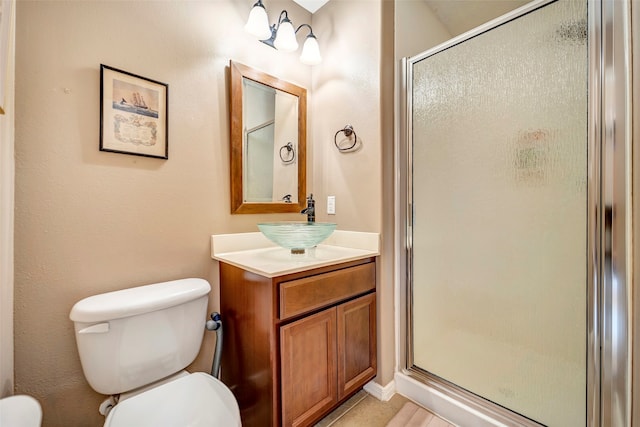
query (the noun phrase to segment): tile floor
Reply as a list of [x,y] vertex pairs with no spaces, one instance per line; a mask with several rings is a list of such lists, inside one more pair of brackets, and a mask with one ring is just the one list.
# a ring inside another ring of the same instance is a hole
[[[361,390],[330,414],[314,426],[317,427],[385,427],[390,420],[392,419],[409,400],[402,395],[396,394],[387,402],[383,402],[370,395],[363,390]],[[450,427],[454,426],[436,417],[433,418],[438,421],[434,426]]]

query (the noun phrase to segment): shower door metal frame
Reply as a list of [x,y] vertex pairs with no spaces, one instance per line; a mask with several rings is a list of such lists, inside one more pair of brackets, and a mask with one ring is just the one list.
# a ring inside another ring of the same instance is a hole
[[593,252],[599,267],[596,278],[600,281],[598,300],[600,307],[597,312],[600,341],[600,388],[599,417],[601,426],[622,427],[631,426],[631,345],[632,341],[631,268],[633,261],[631,184],[632,156],[631,25],[631,0],[599,1],[599,30],[595,36],[601,44],[599,53],[598,100],[599,110],[594,109],[596,125],[593,130],[600,146],[600,202],[596,211],[603,220],[599,230],[598,253]]
[[[588,427],[625,427],[631,425],[631,314],[630,310],[631,222],[631,77],[630,0],[588,0],[588,86],[587,233],[587,327],[586,418]],[[399,367],[402,372],[485,416],[507,425],[536,426],[540,424],[480,397],[417,367],[413,364],[412,291],[412,221],[413,215],[412,190],[412,103],[412,64],[559,0],[537,0],[414,57],[403,59],[401,63],[397,139],[396,214],[398,219],[395,231],[400,249],[396,257],[398,288],[400,303],[398,333],[398,344]]]

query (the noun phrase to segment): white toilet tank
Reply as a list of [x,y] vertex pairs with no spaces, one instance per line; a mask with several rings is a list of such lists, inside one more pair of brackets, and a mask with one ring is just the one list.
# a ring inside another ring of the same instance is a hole
[[151,383],[180,371],[190,364],[198,354],[204,334],[208,297],[211,287],[205,279],[189,278],[126,289],[88,297],[76,303],[70,313],[70,319],[74,322],[76,340],[84,374],[91,387],[98,392],[107,395],[122,393]]

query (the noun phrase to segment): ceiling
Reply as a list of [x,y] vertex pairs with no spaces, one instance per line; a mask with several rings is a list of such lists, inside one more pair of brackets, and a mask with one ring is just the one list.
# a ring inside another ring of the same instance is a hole
[[[452,37],[463,33],[519,7],[529,2],[529,0],[424,0],[438,18],[449,32]],[[330,0],[293,0],[298,4],[313,13]],[[410,1],[408,0],[395,0],[398,1]]]
[[321,7],[329,1],[330,0],[293,0],[293,1],[309,11],[309,12],[313,13],[315,12]]

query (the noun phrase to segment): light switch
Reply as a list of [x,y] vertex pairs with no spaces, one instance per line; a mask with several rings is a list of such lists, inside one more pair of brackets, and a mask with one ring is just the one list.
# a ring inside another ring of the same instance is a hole
[[327,201],[327,214],[330,214],[335,215],[336,211],[336,200],[335,196],[328,196]]

